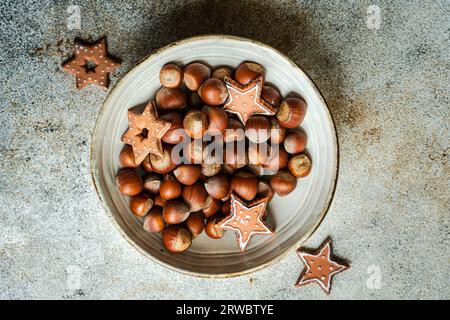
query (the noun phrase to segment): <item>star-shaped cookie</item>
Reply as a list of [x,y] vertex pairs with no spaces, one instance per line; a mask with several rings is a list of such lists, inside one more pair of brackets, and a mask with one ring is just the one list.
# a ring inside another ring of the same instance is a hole
[[321,288],[328,294],[330,293],[332,277],[337,274],[349,268],[349,266],[337,263],[331,259],[332,252],[331,245],[331,239],[327,239],[322,245],[318,253],[314,254],[307,253],[298,249],[297,252],[300,258],[306,266],[299,278],[295,286],[299,287],[314,282],[320,285]]
[[275,115],[275,109],[268,103],[261,98],[261,92],[263,85],[263,78],[259,77],[248,84],[244,86],[226,76],[224,79],[229,96],[228,100],[224,105],[225,111],[236,114],[244,125],[253,114],[268,115]]
[[91,45],[84,44],[76,40],[74,46],[75,52],[73,57],[62,65],[63,69],[71,74],[76,76],[76,83],[77,89],[81,89],[90,84],[93,84],[105,89],[108,88],[109,82],[108,74],[117,68],[121,64],[108,56],[107,47],[105,37],[97,42]]
[[122,141],[132,146],[136,164],[140,164],[150,152],[159,156],[163,156],[163,151],[161,139],[164,135],[171,127],[171,123],[158,119],[156,109],[153,102],[149,101],[141,115],[129,110],[128,113],[129,127],[122,137]]
[[268,202],[268,198],[264,198],[253,202],[249,204],[246,204],[233,194],[231,196],[231,201],[230,216],[219,223],[221,228],[235,231],[239,247],[241,251],[244,251],[252,236],[256,234],[265,234],[269,235],[274,233],[263,221],[261,216],[263,216]]

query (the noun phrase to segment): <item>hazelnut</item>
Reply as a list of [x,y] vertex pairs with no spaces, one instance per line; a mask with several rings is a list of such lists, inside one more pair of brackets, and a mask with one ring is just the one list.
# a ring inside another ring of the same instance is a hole
[[295,188],[297,184],[297,180],[290,172],[286,171],[280,171],[275,174],[275,175],[271,177],[270,184],[274,192],[280,196],[285,196],[292,192]]
[[295,128],[299,126],[302,122],[305,116],[307,106],[305,101],[299,98],[286,98],[281,104],[277,112],[276,116],[282,126],[286,128]]
[[206,115],[209,125],[206,133],[210,135],[216,135],[222,133],[227,129],[228,123],[228,117],[226,113],[223,108],[214,106],[205,106],[202,110]]
[[218,239],[224,236],[225,230],[221,228],[219,224],[221,220],[220,217],[215,216],[211,216],[208,220],[205,226],[205,233],[210,237],[214,239]]
[[271,148],[268,144],[264,143],[259,144],[253,143],[250,142],[248,148],[248,163],[251,165],[257,166],[261,166],[268,162],[271,154]]
[[138,195],[131,198],[130,203],[130,208],[133,213],[134,214],[139,217],[141,217],[145,216],[152,207],[153,205],[153,201],[149,195],[144,193],[142,193]]
[[297,130],[288,133],[284,141],[284,147],[287,152],[291,154],[295,154],[303,152],[306,148],[307,141],[307,137],[305,133],[301,131]]
[[264,69],[260,64],[249,62],[245,62],[241,64],[240,64],[235,71],[234,76],[235,80],[240,83],[240,84],[245,85],[249,83],[253,80],[260,76],[264,76]]
[[232,176],[231,183],[231,190],[245,200],[250,201],[255,197],[257,193],[258,181],[256,177],[252,174],[248,172],[244,171],[239,171]]
[[156,103],[159,110],[168,110],[181,109],[187,105],[187,97],[184,91],[179,88],[170,88],[162,87],[157,91],[156,96]]
[[161,179],[159,175],[152,173],[150,173],[144,176],[143,188],[147,191],[152,194],[156,194],[160,192],[159,191],[161,183]]
[[123,168],[137,168],[139,165],[135,163],[135,159],[133,150],[131,146],[126,144],[120,153],[119,157],[120,167]]
[[208,218],[213,215],[217,213],[221,208],[220,201],[210,196],[206,197],[205,206],[202,211],[203,211],[204,216]]
[[270,120],[270,140],[272,144],[280,144],[284,141],[286,134],[286,129],[281,126],[277,118],[275,117],[271,117]]
[[183,120],[183,126],[187,133],[191,138],[197,139],[201,139],[208,129],[209,123],[206,114],[201,111],[193,109],[193,110],[188,111]]
[[[203,151],[202,174],[205,178],[213,176],[219,173],[222,169],[223,157],[222,153],[223,149],[216,150],[216,146],[211,144],[205,147]],[[218,151],[217,155],[216,151]]]
[[192,91],[197,91],[204,80],[210,77],[211,72],[209,67],[205,66],[204,64],[198,63],[192,63],[184,67],[184,76],[183,80],[187,88]]
[[157,207],[153,207],[145,218],[143,223],[143,227],[145,231],[153,233],[155,233],[163,231],[165,227],[165,222],[162,215],[162,211],[161,209]]
[[226,67],[220,67],[214,71],[211,76],[212,78],[216,78],[221,80],[223,81],[225,77],[229,77],[230,79],[232,76],[232,71],[230,68]]
[[186,205],[181,202],[175,200],[171,200],[166,202],[163,208],[163,212],[162,212],[165,222],[169,224],[179,224],[185,221],[188,217],[190,213]]
[[134,196],[140,193],[143,189],[143,183],[141,177],[137,173],[137,172],[131,169],[121,169],[118,174],[116,178],[116,182],[121,193],[128,196]]
[[207,193],[203,184],[199,183],[197,183],[192,185],[183,187],[182,196],[189,209],[190,212],[194,212],[202,210],[204,208],[207,196]]
[[270,156],[263,166],[266,170],[273,172],[275,172],[286,167],[288,163],[289,157],[287,153],[281,145],[280,147],[276,148],[272,147]]
[[233,119],[229,119],[227,128],[223,134],[223,141],[227,143],[241,141],[245,139],[245,133],[244,126],[239,120]]
[[163,231],[162,236],[162,241],[164,245],[167,250],[173,253],[179,253],[184,251],[188,249],[192,242],[192,236],[189,230],[181,226],[171,226]]
[[203,215],[201,213],[195,212],[196,213],[191,213],[188,218],[185,222],[186,228],[190,231],[192,235],[192,239],[193,239],[200,235],[203,231],[205,224]]
[[220,174],[221,175],[216,175],[207,179],[204,185],[207,193],[214,198],[219,200],[227,196],[228,193],[230,189],[230,183],[228,178],[226,175]]
[[191,185],[195,183],[196,183],[200,176],[202,170],[200,166],[196,165],[187,164],[183,164],[183,165],[178,166],[173,172],[178,181],[185,185]]
[[219,162],[211,161],[206,159],[202,162],[201,169],[202,175],[204,175],[206,177],[211,177],[219,173],[222,169],[222,164],[218,163]]
[[171,63],[164,65],[160,70],[159,78],[161,83],[164,87],[171,88],[175,88],[179,87],[183,79],[183,72],[181,68],[175,64]]
[[215,106],[220,105],[224,103],[228,97],[228,92],[224,82],[221,80],[214,78],[209,78],[204,81],[200,87],[198,92],[203,102],[207,103],[206,104]]
[[181,195],[182,189],[180,182],[170,175],[166,175],[161,183],[159,192],[162,198],[166,200],[169,200],[177,198]]
[[141,164],[142,169],[146,172],[153,172],[153,168],[151,167],[150,160],[150,155],[151,154],[147,155],[144,159]]
[[298,178],[305,177],[310,174],[312,163],[311,165],[311,160],[304,154],[300,154],[293,156],[289,161],[288,166],[290,171],[294,176]]
[[267,117],[263,116],[253,116],[248,119],[245,125],[245,133],[248,139],[253,142],[257,143],[261,143],[267,141],[270,136],[270,123]]
[[238,147],[241,145],[239,144],[233,143],[235,144],[226,144],[226,146],[224,150],[224,163],[231,167],[235,169],[238,169],[244,167],[247,163],[248,162],[247,155],[245,149]]
[[162,157],[154,154],[150,154],[150,163],[152,168],[154,172],[162,174],[165,174],[171,171],[176,168],[176,165],[172,158],[171,152],[173,147],[169,145],[164,148]]
[[184,157],[189,163],[200,164],[204,161],[203,160],[205,144],[202,140],[198,139],[197,140],[193,140],[190,142],[188,144],[184,149]]
[[262,197],[267,197],[269,202],[271,201],[274,195],[274,193],[269,183],[265,181],[259,181],[258,183],[257,194]]
[[279,92],[274,88],[270,86],[264,85],[261,91],[261,98],[267,102],[271,105],[276,108],[278,108],[281,102],[281,96]]
[[182,115],[179,113],[168,113],[166,114],[161,116],[160,119],[170,123],[171,125],[168,131],[166,132],[162,138],[162,141],[166,143],[173,144],[177,144],[183,141],[183,140],[186,135],[186,134],[183,128],[183,124]]

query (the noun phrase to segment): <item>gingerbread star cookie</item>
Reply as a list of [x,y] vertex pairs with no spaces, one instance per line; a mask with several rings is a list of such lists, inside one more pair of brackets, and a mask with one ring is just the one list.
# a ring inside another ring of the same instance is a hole
[[122,137],[122,141],[132,146],[136,164],[140,164],[150,152],[159,156],[163,156],[163,151],[161,139],[164,135],[171,127],[171,123],[158,119],[156,109],[153,102],[149,101],[141,115],[129,110],[128,113],[129,127]]
[[322,245],[318,253],[314,254],[307,253],[298,249],[297,253],[307,268],[304,269],[295,286],[299,287],[311,283],[317,283],[328,294],[330,294],[332,277],[337,274],[349,268],[349,266],[337,263],[331,259],[332,252],[331,247],[331,239],[327,239]]
[[63,69],[69,73],[76,76],[76,85],[79,90],[90,84],[96,85],[104,89],[108,88],[109,82],[109,74],[121,64],[108,56],[106,41],[104,37],[96,43],[91,45],[87,45],[75,40],[74,48],[75,50],[74,57],[63,64]]
[[229,96],[227,101],[224,106],[225,111],[236,114],[244,125],[253,114],[268,115],[275,115],[275,109],[268,103],[261,98],[261,92],[263,85],[263,78],[259,77],[248,84],[244,86],[226,76],[224,79]]
[[226,229],[235,231],[239,247],[241,251],[244,251],[252,236],[256,234],[265,234],[269,235],[274,233],[263,221],[262,217],[264,214],[268,202],[268,198],[264,198],[253,202],[249,204],[246,204],[233,194],[231,196],[231,201],[230,216],[220,222],[219,226]]

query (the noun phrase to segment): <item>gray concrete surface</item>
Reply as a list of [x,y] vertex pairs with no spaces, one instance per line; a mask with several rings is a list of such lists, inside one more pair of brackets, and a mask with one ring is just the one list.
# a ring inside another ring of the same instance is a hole
[[[72,299],[244,298],[259,299],[450,298],[449,159],[449,65],[450,1],[307,1],[116,1],[1,1],[0,10],[0,299],[41,298]],[[60,65],[72,52],[71,43],[76,36],[90,41],[106,35],[111,53],[123,60],[123,65],[112,79],[112,84],[148,53],[177,39],[204,33],[223,33],[254,38],[277,48],[288,55],[309,73],[323,93],[335,118],[340,144],[340,173],[335,198],[327,217],[306,245],[316,248],[327,235],[333,237],[336,255],[351,261],[351,269],[335,277],[331,295],[327,297],[318,286],[293,287],[302,266],[300,260],[293,254],[278,264],[251,275],[231,279],[211,280],[195,278],[167,270],[143,257],[121,237],[99,204],[89,176],[89,144],[97,113],[108,92],[93,87],[77,92],[73,77],[60,71]],[[81,30],[69,30],[67,7],[78,3],[81,14]],[[380,7],[381,24],[377,25],[376,14],[366,13],[369,4]]]

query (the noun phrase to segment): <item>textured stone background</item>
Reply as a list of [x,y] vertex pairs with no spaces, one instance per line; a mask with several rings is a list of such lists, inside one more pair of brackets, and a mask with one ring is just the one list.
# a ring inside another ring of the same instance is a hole
[[[0,272],[0,298],[60,298],[65,299],[102,298],[252,298],[257,299],[358,298],[450,298],[449,159],[449,63],[450,1],[443,1],[210,1],[33,1],[11,1],[0,2]],[[335,199],[326,219],[306,245],[316,247],[329,234],[334,240],[336,254],[351,261],[352,269],[335,277],[332,293],[328,298],[317,286],[293,287],[302,266],[300,260],[293,254],[278,264],[251,275],[231,279],[211,280],[194,278],[167,270],[143,257],[121,237],[99,204],[89,176],[89,146],[96,116],[107,93],[92,86],[80,92],[75,89],[73,77],[60,71],[60,65],[72,52],[71,44],[75,36],[91,41],[107,35],[111,53],[123,59],[123,65],[112,79],[112,84],[148,53],[175,40],[203,33],[223,33],[254,38],[280,49],[306,70],[322,91],[334,116],[340,141],[340,172]],[[67,7],[77,3],[81,11],[81,30],[67,29]],[[377,31],[366,27],[368,5],[378,5],[381,9],[381,26]],[[382,284],[376,290],[370,282],[379,269]]]

